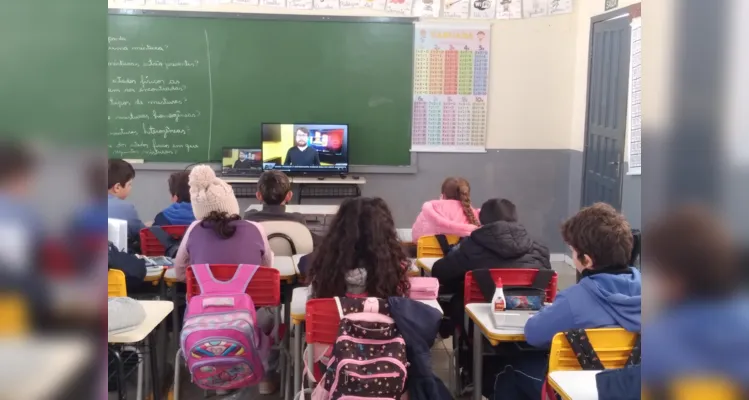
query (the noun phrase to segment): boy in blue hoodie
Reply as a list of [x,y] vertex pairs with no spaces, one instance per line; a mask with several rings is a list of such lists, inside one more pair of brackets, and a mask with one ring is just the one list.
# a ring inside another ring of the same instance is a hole
[[[548,350],[554,336],[558,333],[580,328],[587,329],[609,327],[622,327],[629,331],[640,332],[641,303],[641,279],[639,270],[628,266],[633,248],[633,235],[627,220],[611,206],[604,203],[597,203],[581,210],[562,225],[562,237],[572,251],[572,258],[576,268],[582,275],[582,279],[576,284],[558,293],[553,304],[543,309],[527,321],[524,332],[527,344]],[[503,399],[539,399],[547,368],[548,356],[547,352],[527,352],[507,360],[504,368],[494,379],[494,392]]]
[[189,171],[180,171],[170,175],[168,182],[169,192],[170,190],[172,204],[154,217],[153,226],[179,225],[190,225],[195,219],[190,198],[189,175]]
[[734,240],[719,220],[704,209],[690,207],[675,210],[647,229],[647,253],[649,287],[658,288],[648,295],[649,302],[655,303],[653,317],[646,325],[647,334],[642,336],[642,385],[652,392],[652,398],[671,398],[669,391],[680,384],[702,380],[733,384],[737,388],[749,389],[749,297],[742,287],[742,266]]
[[553,304],[545,308],[529,320],[525,327],[526,342],[537,347],[549,347],[553,338],[557,333],[579,328],[585,329],[609,327],[621,327],[632,332],[640,332],[641,312],[641,278],[640,271],[627,265],[632,255],[633,237],[629,224],[624,217],[608,204],[597,203],[582,210],[563,224],[562,231],[563,238],[572,251],[572,258],[576,268],[582,275],[578,283],[558,293]]
[[121,159],[108,159],[108,217],[127,221],[128,235],[128,241],[137,241],[140,232],[145,226],[139,217],[133,204],[126,201],[132,188],[132,183],[135,176],[134,168],[127,162]]

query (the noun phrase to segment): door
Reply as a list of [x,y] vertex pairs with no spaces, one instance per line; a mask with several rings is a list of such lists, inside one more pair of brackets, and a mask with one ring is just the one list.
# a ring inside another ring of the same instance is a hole
[[587,114],[585,137],[583,179],[581,205],[586,206],[598,202],[607,202],[620,211],[621,205],[621,192],[626,129],[630,59],[630,17],[625,16],[592,23],[589,68]]

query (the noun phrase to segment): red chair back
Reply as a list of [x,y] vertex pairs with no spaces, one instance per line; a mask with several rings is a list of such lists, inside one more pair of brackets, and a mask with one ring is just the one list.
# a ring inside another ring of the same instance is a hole
[[334,344],[338,335],[338,331],[340,322],[340,315],[334,298],[324,298],[322,299],[315,299],[309,300],[306,304],[306,315],[305,319],[306,329],[306,339],[307,343]]
[[[246,292],[250,296],[257,307],[266,306],[276,306],[280,305],[280,272],[275,269],[267,267],[259,267],[247,287]],[[209,267],[215,279],[222,281],[229,281],[234,275],[238,266],[237,264],[211,264]],[[186,273],[186,281],[187,291],[186,298],[188,303],[192,296],[201,294],[200,288],[191,267],[188,266]]]
[[[140,235],[141,254],[148,256],[163,256],[165,252],[165,248],[148,228],[145,228],[140,231],[139,237]],[[164,231],[177,240],[181,240],[185,233],[188,227],[187,225],[174,225],[170,226],[160,226]]]
[[[531,286],[538,270],[534,269],[490,269],[490,273],[495,283],[501,279],[503,286]],[[486,301],[477,283],[473,278],[473,272],[469,271],[465,276],[464,297],[464,304],[479,303],[485,303]],[[558,278],[555,272],[546,291],[546,302],[553,302],[556,295]]]

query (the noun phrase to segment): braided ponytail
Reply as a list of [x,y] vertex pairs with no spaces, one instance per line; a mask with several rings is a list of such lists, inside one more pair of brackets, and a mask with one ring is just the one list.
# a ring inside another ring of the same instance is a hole
[[461,179],[462,182],[459,183],[459,195],[464,214],[470,223],[477,226],[480,226],[480,224],[476,217],[474,213],[471,205],[470,194],[470,188],[465,180]]

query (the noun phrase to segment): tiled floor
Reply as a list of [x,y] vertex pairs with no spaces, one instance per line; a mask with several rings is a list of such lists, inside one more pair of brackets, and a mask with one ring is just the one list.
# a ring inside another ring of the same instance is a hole
[[[449,363],[451,345],[451,339],[444,339],[446,340],[436,342],[432,350],[432,361],[436,375],[440,378],[449,386],[450,382]],[[575,283],[575,269],[565,263],[553,263],[553,268],[558,272],[558,289],[562,290]],[[200,400],[204,399],[203,391],[188,383],[183,378],[180,400]],[[249,390],[248,393],[244,393],[240,396],[232,396],[210,397],[213,399],[249,400],[279,398],[278,393],[270,396],[261,396],[254,390]],[[134,387],[129,390],[129,399],[135,399],[135,392]],[[109,397],[110,400],[117,398],[112,392]],[[187,372],[183,372],[182,377],[188,377]],[[174,359],[173,355],[170,360]]]

